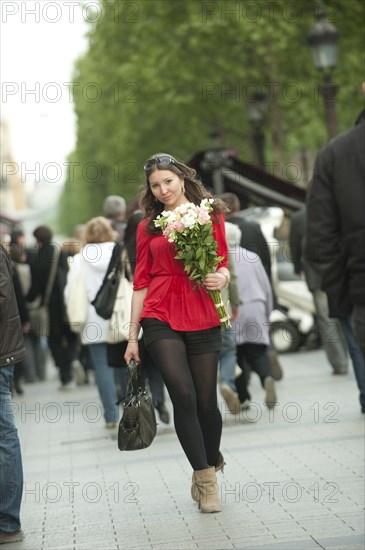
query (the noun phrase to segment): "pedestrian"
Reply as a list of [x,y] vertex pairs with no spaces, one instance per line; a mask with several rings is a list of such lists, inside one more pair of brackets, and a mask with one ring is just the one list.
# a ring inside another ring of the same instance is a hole
[[[75,355],[71,363],[71,367],[76,385],[80,386],[84,384],[88,384],[89,382],[90,373],[92,370],[88,355],[88,350],[87,346],[82,346],[79,333],[76,333],[75,337],[77,342]],[[70,238],[63,242],[62,249],[63,254],[66,255],[67,262],[70,262],[70,258],[81,252],[83,241],[83,235],[85,227],[85,224],[78,224],[74,226],[73,234]]]
[[11,399],[11,386],[15,364],[24,359],[25,350],[20,319],[12,279],[12,270],[9,256],[4,248],[0,244],[0,325],[1,329],[0,348],[0,544],[4,544],[23,540],[24,534],[21,529],[20,514],[23,486],[23,470],[20,443],[14,420],[14,414]]
[[[94,299],[102,284],[111,259],[113,250],[118,239],[118,235],[111,225],[110,221],[100,216],[92,219],[86,224],[83,236],[84,244],[82,251],[73,257],[75,273],[82,278],[88,299],[88,310],[85,325],[81,333],[81,344],[88,347],[89,352],[88,356],[94,372],[96,383],[102,404],[106,428],[111,429],[116,427],[119,414],[117,404],[117,396],[113,371],[108,364],[107,352],[108,320],[101,318],[96,312],[94,307],[91,303]],[[68,287],[66,283],[65,294],[65,299],[67,302]]]
[[248,220],[239,215],[240,209],[240,202],[238,197],[235,193],[227,192],[219,196],[227,205],[229,209],[225,216],[226,220],[230,223],[235,224],[240,228],[241,234],[241,240],[240,245],[241,247],[253,252],[259,256],[271,283],[271,261],[270,250],[267,242],[259,224],[253,221]]
[[[31,270],[30,266],[27,262],[28,252],[24,232],[21,228],[17,228],[11,233],[10,248],[9,252],[12,261],[14,285],[23,329],[23,334],[26,351],[26,357],[22,368],[26,382],[34,382],[37,380],[43,381],[45,378],[46,360],[44,347],[41,342],[40,336],[30,329],[28,309],[29,304],[26,299],[31,286]],[[21,363],[15,366],[14,371],[14,382],[16,388],[17,372],[20,367]]]
[[131,213],[129,217],[125,232],[125,238],[124,245],[129,263],[133,276],[134,274],[136,265],[137,245],[137,229],[139,225],[143,218],[143,212],[139,209]]
[[267,351],[270,343],[269,330],[269,319],[273,304],[272,292],[270,283],[262,263],[258,255],[240,246],[241,238],[241,231],[237,225],[226,222],[226,234],[229,247],[229,254],[233,256],[236,274],[239,297],[242,303],[239,307],[239,314],[233,325],[236,337],[237,351],[237,361],[242,373],[236,379],[236,384],[239,400],[239,407],[243,409],[248,408],[251,397],[248,389],[251,369],[258,374],[262,386],[265,391],[265,403],[268,408],[273,408],[277,400],[274,380],[272,375],[270,362]]
[[309,259],[302,254],[305,246],[306,220],[306,207],[304,206],[296,212],[292,214],[291,218],[289,242],[290,244],[290,253],[294,266],[295,273],[304,277],[308,288],[312,295],[313,299],[321,344],[326,354],[328,361],[332,367],[334,375],[342,375],[348,373],[348,351],[345,337],[339,320],[334,318],[330,319],[329,314],[327,297],[325,293],[322,289],[322,278],[320,273]]
[[[307,228],[305,254],[317,267],[322,276],[322,288],[327,294],[330,316],[344,319],[345,336],[352,322],[353,332],[363,359],[365,360],[365,218],[364,214],[365,194],[365,109],[357,117],[355,127],[331,140],[319,153],[316,160],[307,201]],[[365,414],[365,387],[364,362],[358,362],[352,352],[352,358],[355,374],[360,391],[361,411]],[[350,353],[353,348],[348,339]],[[365,94],[365,81],[362,86]]]
[[[241,231],[241,239],[240,246],[258,255],[266,272],[272,288],[271,261],[271,256],[268,244],[259,224],[253,221],[246,219],[239,215],[240,211],[240,201],[237,195],[230,192],[226,192],[219,196],[225,202],[229,209],[225,216],[226,221],[238,225]],[[282,379],[283,375],[283,370],[276,352],[271,342],[267,351],[269,357],[271,368],[273,378],[278,381]],[[276,305],[276,298],[272,287],[274,303]]]
[[[70,390],[73,386],[73,378],[83,374],[81,366],[76,365],[77,369],[74,374],[71,366],[78,355],[78,344],[77,335],[71,331],[67,316],[63,297],[68,268],[67,263],[67,255],[65,251],[60,250],[56,243],[52,242],[53,234],[50,228],[46,226],[38,226],[33,233],[36,240],[36,248],[32,255],[29,251],[26,259],[31,269],[31,287],[26,298],[29,303],[44,303],[52,271],[54,271],[54,277],[50,290],[48,303],[49,319],[49,330],[47,338],[47,342],[56,366],[59,370],[59,375],[61,383],[60,390]],[[44,372],[42,378],[46,378]]]
[[222,259],[215,272],[208,275],[203,281],[204,285],[196,288],[185,272],[183,263],[175,259],[174,245],[168,241],[154,225],[154,219],[165,210],[171,211],[180,205],[189,202],[199,205],[202,199],[209,197],[201,182],[196,179],[196,171],[169,155],[159,154],[149,158],[144,166],[146,180],[140,203],[145,217],[137,229],[137,260],[134,283],[129,341],[125,356],[127,365],[133,357],[138,363],[140,358],[137,338],[141,325],[143,329],[143,338],[149,354],[161,372],[173,405],[175,430],[183,449],[193,469],[192,496],[203,512],[221,512],[216,475],[216,470],[223,469],[224,461],[219,449],[222,427],[222,419],[217,402],[217,379],[218,357],[221,346],[220,320],[213,302],[205,289],[217,291],[229,284],[229,275],[223,213],[226,207],[218,198],[213,201],[213,232],[217,245],[217,253]]
[[118,241],[122,246],[124,243],[124,236],[126,225],[126,209],[127,207],[125,199],[121,196],[117,195],[110,195],[105,198],[103,205],[103,216],[109,220],[110,220],[113,229],[117,232],[118,236]]

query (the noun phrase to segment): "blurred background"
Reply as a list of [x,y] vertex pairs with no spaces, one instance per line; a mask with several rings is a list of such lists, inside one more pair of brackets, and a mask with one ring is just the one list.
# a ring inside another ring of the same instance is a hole
[[122,194],[129,202],[135,197],[143,180],[142,165],[147,156],[158,151],[168,152],[194,166],[207,186],[216,192],[233,191],[239,195],[242,207],[279,206],[287,212],[297,209],[304,200],[316,153],[334,135],[352,127],[363,102],[361,89],[364,61],[364,3],[360,0],[267,0],[263,1],[143,0],[126,1],[122,0],[36,2],[28,1],[2,1],[1,25],[2,96],[1,101],[1,233],[7,233],[9,224],[21,222],[28,233],[39,223],[46,223],[60,236],[71,234],[74,226],[100,213],[103,199],[110,194]]

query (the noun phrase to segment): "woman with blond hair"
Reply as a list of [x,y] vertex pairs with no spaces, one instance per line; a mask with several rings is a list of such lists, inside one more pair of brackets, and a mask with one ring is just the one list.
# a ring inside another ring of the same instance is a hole
[[[97,315],[94,307],[91,303],[94,299],[103,281],[109,265],[118,235],[112,228],[109,220],[101,216],[93,218],[86,224],[83,237],[84,245],[80,253],[73,257],[74,267],[77,276],[82,277],[89,302],[86,322],[81,333],[81,343],[88,346],[90,361],[94,370],[96,382],[103,407],[104,416],[107,428],[113,428],[117,426],[118,416],[117,397],[113,371],[108,365],[107,356],[107,347],[108,321]],[[66,301],[68,288],[66,285],[65,294]]]

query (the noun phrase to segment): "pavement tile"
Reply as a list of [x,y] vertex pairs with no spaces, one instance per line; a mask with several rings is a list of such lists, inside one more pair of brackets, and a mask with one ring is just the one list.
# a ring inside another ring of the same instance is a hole
[[268,544],[257,546],[252,546],[250,550],[318,550],[318,544],[312,539],[301,539],[291,540],[290,542],[284,541],[276,542],[272,544]]
[[[231,415],[225,414],[221,447],[227,463],[224,474],[217,477],[224,510],[219,514],[202,514],[190,498],[191,469],[182,451],[172,426],[158,428],[158,434],[150,449],[132,453],[120,453],[114,434],[107,433],[103,422],[89,423],[82,411],[92,403],[99,403],[95,385],[78,388],[66,397],[57,391],[56,370],[50,366],[48,381],[26,386],[22,399],[15,398],[18,408],[16,419],[22,447],[25,483],[22,510],[22,526],[27,538],[8,550],[99,550],[190,549],[313,550],[321,546],[327,550],[363,550],[364,520],[363,445],[364,423],[358,409],[356,383],[352,372],[339,380],[332,376],[322,350],[280,356],[285,378],[276,385],[280,404],[270,413],[262,403],[262,391],[257,377],[252,377],[252,392],[257,402],[248,413],[237,420]],[[58,422],[50,422],[51,414],[57,410],[62,412]],[[70,417],[69,402],[76,402],[73,422]],[[297,413],[297,422],[291,421]]]

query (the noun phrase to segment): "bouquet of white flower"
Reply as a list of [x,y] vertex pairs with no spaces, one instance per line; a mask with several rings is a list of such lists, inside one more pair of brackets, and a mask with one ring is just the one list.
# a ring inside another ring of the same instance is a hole
[[[184,262],[184,269],[190,279],[200,286],[207,275],[215,271],[218,264],[222,261],[222,257],[217,256],[217,243],[213,235],[213,228],[211,215],[213,199],[203,199],[198,207],[193,203],[184,203],[172,211],[163,211],[154,221],[155,226],[160,228],[164,236],[175,245],[176,254],[175,258]],[[229,316],[225,309],[220,290],[208,290],[217,310],[222,328],[230,328]]]

